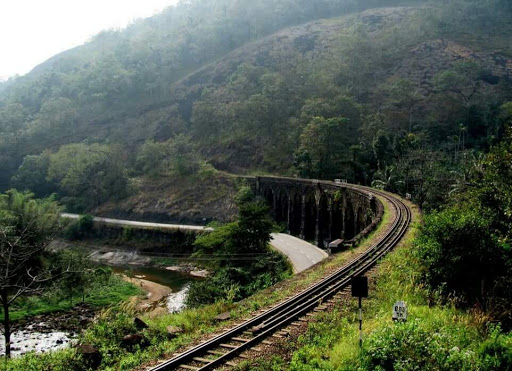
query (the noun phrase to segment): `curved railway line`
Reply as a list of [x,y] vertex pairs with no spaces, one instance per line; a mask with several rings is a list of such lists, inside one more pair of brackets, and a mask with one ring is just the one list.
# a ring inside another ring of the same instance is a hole
[[398,198],[373,189],[345,184],[343,187],[351,188],[360,192],[377,194],[388,201],[395,210],[395,218],[386,232],[369,248],[365,252],[336,271],[300,293],[278,304],[259,315],[176,356],[152,368],[151,371],[174,370],[182,369],[195,370],[210,370],[226,365],[231,365],[229,361],[245,351],[254,347],[270,336],[297,319],[307,314],[345,288],[349,286],[352,278],[363,274],[371,268],[399,242],[409,227],[412,217],[411,210]]

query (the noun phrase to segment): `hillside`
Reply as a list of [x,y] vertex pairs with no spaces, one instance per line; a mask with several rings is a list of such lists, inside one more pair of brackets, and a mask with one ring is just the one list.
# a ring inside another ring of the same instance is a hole
[[[45,243],[62,231],[61,206],[68,212],[147,221],[202,224],[214,221],[212,232],[196,236],[193,255],[185,260],[212,273],[191,285],[187,295],[188,308],[179,313],[145,316],[125,302],[108,309],[78,335],[77,343],[97,350],[93,360],[102,369],[139,369],[169,356],[257,312],[264,313],[265,324],[240,328],[260,335],[274,328],[279,317],[264,310],[286,299],[283,313],[292,307],[302,312],[317,302],[319,306],[291,331],[281,329],[263,347],[235,368],[242,370],[512,370],[512,17],[511,0],[182,0],[179,5],[118,31],[103,31],[85,44],[50,58],[26,75],[0,83],[0,243],[8,267],[18,246],[25,250],[6,276],[2,296],[7,346],[9,342],[8,302],[35,290],[38,276],[51,294],[21,299],[19,309],[64,298],[80,288],[83,302],[90,275],[106,286],[110,276],[83,263],[88,259],[64,249],[53,257]],[[342,250],[292,278],[285,258],[268,246],[275,226],[270,214],[285,228],[300,230],[305,239],[317,239],[320,245],[340,237]],[[361,266],[345,266],[360,255],[372,260],[369,298],[364,301],[364,343],[359,346],[356,300],[342,293],[335,295],[332,311],[321,313],[329,302],[317,296],[302,304],[289,298],[307,287],[325,295],[314,283],[327,276],[326,288],[363,273]],[[78,352],[82,346],[41,354],[32,354],[6,361],[0,370],[93,368]],[[352,231],[368,223],[375,227],[374,196],[385,201],[383,219],[371,235],[353,244]],[[263,174],[305,178],[288,187],[290,180],[276,179],[256,183],[264,197],[255,197],[244,177]],[[89,215],[66,227],[64,235],[79,239],[94,226]],[[390,309],[398,299],[408,303],[408,321],[392,321]],[[184,261],[182,255],[166,254],[153,261],[163,267]],[[401,195],[412,209],[412,224],[408,208],[384,200],[386,192]],[[344,181],[373,188],[350,197]],[[134,234],[128,227],[116,243],[128,246]],[[327,183],[315,179],[344,179],[326,195]],[[399,239],[398,248],[383,259],[379,251],[388,253]],[[50,279],[54,265],[60,281]],[[343,278],[331,275],[341,267]],[[15,272],[27,272],[26,282]]]
[[[429,195],[430,190],[458,166],[459,152],[468,150],[485,151],[503,135],[504,119],[499,106],[512,99],[512,27],[509,20],[510,3],[501,0],[440,2],[410,2],[397,8],[398,1],[333,1],[276,3],[264,2],[259,6],[230,1],[185,3],[120,31],[102,32],[87,44],[53,57],[27,75],[5,84],[0,94],[0,155],[5,169],[0,176],[0,187],[27,187],[42,195],[54,191],[71,200],[71,209],[80,210],[145,190],[127,187],[129,180],[157,173],[163,177],[188,176],[203,164],[234,173],[266,172],[322,178],[344,178],[360,183],[381,182],[388,189],[400,193],[413,192],[420,206],[439,204],[439,195]],[[105,189],[91,203],[80,201],[66,174],[54,163],[69,170],[75,165],[64,164],[64,153],[89,152],[92,145],[101,157],[106,150],[110,155],[81,175],[88,178],[110,166],[116,167],[106,172],[122,174],[127,178],[117,184],[117,191],[109,192],[111,180],[105,179]],[[416,174],[408,168],[429,169],[428,158],[445,164],[433,184],[427,184],[422,169]],[[190,156],[169,161],[169,151],[179,154],[185,147]],[[79,147],[60,147],[79,142]],[[185,170],[183,161],[193,162]]]

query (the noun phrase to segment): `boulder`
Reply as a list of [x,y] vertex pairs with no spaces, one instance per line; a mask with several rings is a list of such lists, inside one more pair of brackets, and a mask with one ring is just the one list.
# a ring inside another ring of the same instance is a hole
[[146,340],[144,335],[139,333],[134,333],[136,334],[131,334],[124,336],[121,342],[121,347],[122,347],[126,349],[132,350],[134,346],[138,345],[141,347],[145,346]]
[[170,325],[166,327],[168,338],[171,339],[176,337],[180,334],[183,333],[183,329],[179,327]]
[[217,321],[224,321],[229,320],[231,316],[230,317],[230,312],[225,312],[218,315],[214,318]]
[[134,323],[137,329],[140,330],[147,329],[149,327],[144,321],[137,317],[134,319]]
[[92,345],[88,344],[81,344],[76,347],[77,352],[81,357],[83,363],[86,368],[96,369],[101,365],[102,356],[98,349]]

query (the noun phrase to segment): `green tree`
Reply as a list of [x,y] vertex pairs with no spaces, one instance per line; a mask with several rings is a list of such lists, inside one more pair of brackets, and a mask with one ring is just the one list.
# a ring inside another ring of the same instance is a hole
[[472,304],[476,299],[485,309],[490,291],[494,286],[497,278],[503,276],[506,272],[507,263],[512,257],[509,252],[499,243],[491,228],[492,222],[483,215],[481,210],[453,207],[440,212],[436,212],[425,217],[425,222],[417,242],[417,253],[423,267],[422,274],[425,281],[433,290],[437,290],[446,296],[453,294],[467,304]]
[[43,197],[47,196],[55,190],[55,186],[47,181],[47,175],[50,164],[50,151],[46,151],[38,155],[27,155],[23,160],[23,162],[16,173],[11,180],[11,185],[18,189],[29,190],[35,193],[36,196]]
[[75,249],[76,250],[67,249],[58,253],[57,260],[57,266],[56,268],[65,273],[61,275],[57,286],[64,291],[64,294],[70,299],[70,305],[73,305],[73,300],[75,294],[81,296],[82,302],[85,302],[85,296],[87,290],[93,281],[95,273],[92,266],[91,261],[88,257],[86,251]]
[[384,87],[384,89],[388,97],[388,102],[392,107],[405,113],[407,117],[408,127],[408,132],[411,133],[412,131],[413,118],[419,104],[425,98],[420,91],[419,86],[416,86],[409,80],[401,78],[395,78],[388,82]]
[[89,145],[81,143],[62,146],[58,151],[50,156],[50,165],[48,171],[48,179],[56,183],[63,194],[69,206],[79,211],[96,206],[110,199],[119,199],[127,195],[128,180],[120,152],[114,148],[106,145],[95,144]]
[[[206,281],[194,283],[191,288],[187,300],[188,304],[195,306],[213,302],[217,300],[238,300],[247,296],[258,290],[271,285],[286,276],[288,269],[284,258],[277,253],[270,251],[268,245],[273,226],[266,204],[260,201],[251,201],[239,205],[239,216],[237,221],[215,228],[211,233],[199,236],[196,240],[195,244],[198,249],[196,256],[201,257],[209,257],[213,262],[209,266],[216,273]],[[243,197],[244,201],[249,198]]]
[[168,170],[170,157],[169,148],[168,144],[165,142],[156,142],[153,140],[147,140],[144,144],[140,146],[137,153],[135,166],[137,170],[149,175],[153,176],[164,173]]
[[472,60],[464,60],[455,63],[451,69],[440,72],[434,78],[434,83],[437,90],[448,94],[458,98],[467,110],[469,108],[479,90],[481,83],[480,77],[482,72],[482,67],[476,62]]
[[19,192],[15,190],[10,190],[0,196],[0,300],[2,305],[6,355],[10,358],[10,339],[11,333],[9,311],[11,305],[19,298],[25,295],[39,292],[44,289],[44,283],[51,279],[51,272],[40,263],[45,250],[49,244],[60,230],[60,207],[53,197],[42,199],[34,199],[33,194],[26,192]]
[[355,144],[353,137],[350,136],[349,121],[345,118],[336,118],[326,119],[322,117],[316,117],[306,126],[300,137],[300,147],[296,153],[295,166],[301,176],[312,176],[327,179],[339,176],[342,166],[350,161],[350,145]]
[[18,103],[12,103],[2,107],[0,105],[0,160],[2,164],[2,172],[0,172],[0,190],[7,186],[10,178],[16,170],[22,157],[22,151],[23,135],[27,127],[28,119],[28,114],[24,106]]

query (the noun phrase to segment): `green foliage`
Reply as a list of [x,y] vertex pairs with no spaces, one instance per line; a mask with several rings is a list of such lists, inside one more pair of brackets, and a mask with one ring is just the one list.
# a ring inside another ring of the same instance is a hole
[[23,370],[30,371],[49,370],[56,371],[85,370],[81,359],[76,353],[74,349],[67,349],[56,352],[49,352],[41,354],[30,353],[20,357],[16,357],[13,359],[6,361],[0,363],[0,370],[5,371],[14,371]]
[[413,320],[405,323],[400,323],[384,326],[371,334],[363,353],[365,368],[370,369],[395,370],[473,370],[477,368],[477,353],[469,346],[472,339],[468,339],[466,334],[458,328],[456,333],[453,328],[439,324],[434,328],[424,322],[417,320]]
[[[438,183],[429,184],[421,179],[409,189],[409,173],[402,173],[400,162],[411,164],[418,155],[410,150],[452,158],[452,163],[443,162],[434,173],[450,183],[456,182],[449,172],[464,169],[459,156],[466,149],[485,150],[503,135],[499,106],[510,99],[512,90],[504,66],[510,54],[510,8],[504,0],[468,1],[431,1],[426,8],[421,1],[408,2],[409,8],[379,9],[363,14],[347,15],[371,7],[388,7],[403,3],[395,0],[320,0],[313,3],[302,0],[242,2],[199,0],[184,2],[149,19],[136,22],[123,31],[103,31],[86,45],[59,56],[27,75],[0,85],[0,159],[6,171],[0,174],[0,190],[10,183],[19,188],[28,188],[42,196],[57,190],[72,209],[83,210],[126,193],[118,191],[106,196],[103,189],[83,197],[71,194],[73,189],[85,195],[75,180],[51,175],[48,183],[43,175],[44,158],[33,155],[71,143],[102,143],[113,149],[125,169],[131,174],[155,176],[195,175],[206,181],[216,168],[239,173],[257,170],[323,178],[339,177],[368,185],[374,181],[390,190],[410,193],[425,208],[436,208],[447,198],[444,191],[438,196],[431,193]],[[83,172],[84,178],[104,179],[106,173],[82,165],[75,172]],[[405,132],[422,138],[414,149],[401,147]],[[306,26],[283,30],[287,26],[301,24],[311,20],[318,20]],[[394,182],[385,181],[387,169],[393,168]],[[280,35],[261,38],[280,29]],[[452,64],[452,55],[464,56]],[[112,178],[126,181],[120,172]],[[242,46],[235,54],[227,53]]]
[[[210,266],[215,272],[213,276],[204,281],[197,281],[192,284],[187,297],[187,304],[191,306],[197,306],[223,299],[229,302],[236,301],[248,296],[259,290],[270,286],[286,277],[289,273],[289,268],[284,257],[268,248],[273,225],[268,212],[268,208],[264,203],[252,201],[239,204],[239,216],[237,221],[221,226],[216,227],[211,233],[197,236],[195,244],[199,250],[196,255],[208,257],[212,260]],[[244,195],[240,200],[247,201],[247,191],[242,189]]]
[[463,303],[468,304],[478,303],[490,316],[500,320],[508,327],[512,323],[510,309],[510,284],[512,277],[512,253],[510,247],[510,230],[512,222],[509,216],[511,188],[510,160],[512,151],[509,138],[491,149],[490,153],[473,164],[472,169],[465,179],[454,200],[457,205],[448,207],[442,211],[425,216],[425,224],[418,239],[417,252],[422,267],[423,279],[430,289],[439,293],[445,298],[453,295]]
[[[37,250],[51,239],[59,229],[60,225],[59,221],[61,208],[53,196],[42,199],[38,199],[34,198],[34,194],[29,192],[20,192],[14,189],[12,189],[0,195],[0,229],[1,227],[0,242],[2,248],[8,248],[8,246],[15,245],[22,247],[33,248]],[[6,255],[2,255],[4,259],[8,259]]]
[[62,146],[58,151],[50,156],[50,165],[48,169],[48,179],[57,184],[61,193],[65,197],[64,201],[72,209],[80,211],[96,206],[110,199],[119,199],[127,194],[128,181],[119,151],[111,146],[96,144],[89,145],[81,143]]
[[[416,247],[412,244],[415,232],[409,232],[401,246],[387,257],[379,266],[379,272],[375,278],[375,286],[370,291],[370,297],[363,302],[363,349],[358,348],[358,329],[357,300],[351,300],[337,310],[319,315],[316,322],[310,323],[307,333],[299,338],[297,348],[293,353],[289,370],[486,370],[510,369],[510,343],[511,335],[494,326],[483,327],[481,314],[462,311],[452,306],[432,305],[429,290],[417,282],[420,278],[418,271],[422,263],[418,258],[415,251]],[[391,320],[391,307],[396,300],[404,300],[408,307],[408,320],[404,323],[396,323]],[[413,231],[417,230],[417,225],[413,225]]]
[[244,184],[239,188],[236,197],[235,195],[235,200],[238,205],[242,204],[246,204],[255,201],[255,196],[250,186]]
[[93,227],[93,216],[89,214],[79,216],[78,220],[72,222],[68,225],[64,231],[64,235],[66,239],[73,240],[78,240],[83,238]]
[[32,190],[37,196],[42,197],[48,196],[55,189],[54,185],[48,182],[47,178],[47,174],[50,163],[50,152],[45,151],[39,155],[29,155],[24,158],[22,163],[15,175],[11,180],[11,184],[16,188],[24,190]]
[[67,268],[70,261],[76,269],[72,272],[60,276],[40,295],[23,297],[14,303],[10,315],[12,320],[16,321],[36,315],[68,310],[80,302],[99,308],[117,304],[141,293],[140,289],[132,284],[113,274],[110,268],[92,266],[90,262],[83,258],[81,262],[75,258],[78,253],[74,252],[65,256],[56,257],[62,268]]
[[158,175],[177,175],[181,176],[194,174],[198,171],[202,171],[202,176],[212,171],[202,164],[196,149],[189,136],[183,135],[179,135],[164,142],[156,142],[152,140],[147,140],[139,149],[136,160],[136,168],[143,172],[153,176]]
[[81,339],[85,343],[92,344],[97,347],[105,355],[110,355],[105,357],[102,362],[104,366],[109,365],[119,357],[124,351],[120,346],[123,337],[128,334],[136,333],[137,329],[134,323],[133,319],[136,314],[134,309],[129,307],[126,303],[123,305],[107,309],[98,318],[97,323],[86,330]]
[[489,336],[480,346],[478,354],[479,356],[482,370],[512,370],[512,333],[504,334],[498,325],[497,327],[492,328]]
[[501,143],[492,148],[490,152],[478,165],[472,178],[474,182],[474,187],[468,188],[468,196],[481,210],[485,218],[491,222],[492,232],[498,235],[501,242],[507,245],[511,239],[512,221],[512,170],[510,167],[510,162],[512,158],[512,131],[509,127],[507,137]]
[[476,62],[471,60],[462,60],[464,61],[457,62],[452,69],[443,71],[438,74],[434,77],[434,83],[437,90],[455,95],[457,97],[462,100],[463,104],[467,107],[470,105],[475,95],[478,92],[481,82],[482,67]]
[[343,162],[350,158],[347,149],[354,143],[351,139],[350,134],[353,129],[346,118],[337,118],[325,119],[321,117],[315,117],[304,129],[301,135],[301,143],[296,156],[294,165],[299,171],[299,176],[306,177],[312,177],[332,179],[336,177],[340,177],[339,170],[342,166]]
[[426,283],[435,290],[440,290],[442,294],[447,295],[452,293],[466,297],[471,301],[476,299],[481,302],[486,298],[487,292],[495,279],[503,274],[506,257],[502,248],[491,233],[489,220],[485,219],[479,210],[456,209],[449,209],[425,216],[425,224],[418,239],[417,252],[423,266],[423,276]]

